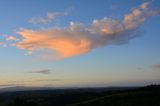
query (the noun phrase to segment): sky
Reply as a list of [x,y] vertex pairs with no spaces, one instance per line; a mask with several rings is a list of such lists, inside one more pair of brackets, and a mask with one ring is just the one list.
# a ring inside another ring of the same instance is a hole
[[111,86],[141,86],[151,84],[160,84],[160,35],[160,20],[160,4],[159,0],[87,0],[83,1],[73,0],[68,1],[64,0],[1,0],[0,3],[0,88],[4,87],[17,86],[60,87],[88,87]]

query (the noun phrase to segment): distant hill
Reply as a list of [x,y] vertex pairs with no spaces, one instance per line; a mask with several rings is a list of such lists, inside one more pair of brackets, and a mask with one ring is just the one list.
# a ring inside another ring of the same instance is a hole
[[37,90],[19,91],[6,92],[0,93],[0,106],[160,106],[160,85],[149,85],[151,86],[142,87],[136,88],[138,87],[114,87],[104,88],[106,87],[100,88],[82,88],[62,89],[39,90]]
[[50,89],[54,89],[55,88],[45,87],[32,87],[18,86],[14,86],[10,87],[0,88],[0,93],[5,92],[10,92],[21,91],[25,91],[38,90],[44,90],[48,89],[46,90]]
[[132,89],[136,87],[117,87],[119,86],[115,87],[87,87],[89,88],[85,87],[81,88],[82,87],[67,87],[69,88],[63,87],[59,88],[47,87],[32,87],[18,86],[14,86],[10,87],[0,88],[0,93],[7,92],[23,91],[35,91],[42,90],[40,91],[46,90],[44,91],[48,90],[52,90],[50,91],[55,90],[57,90],[61,92],[62,91],[74,91],[79,92],[77,91],[82,92],[86,92],[90,91],[97,92],[107,91],[116,90],[121,90]]

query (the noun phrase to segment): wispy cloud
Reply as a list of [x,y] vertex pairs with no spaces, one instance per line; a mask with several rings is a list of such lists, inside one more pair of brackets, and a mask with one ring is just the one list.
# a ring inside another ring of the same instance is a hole
[[[54,53],[52,55],[57,58],[66,58],[78,55],[82,55],[87,53],[94,49],[95,48],[113,44],[124,44],[129,42],[132,38],[137,37],[138,34],[137,31],[139,28],[145,21],[148,17],[157,15],[157,10],[151,8],[150,6],[150,2],[146,2],[141,5],[131,10],[131,13],[125,15],[123,20],[122,21],[109,18],[106,17],[100,20],[93,20],[93,22],[88,26],[83,25],[85,24],[78,24],[74,22],[70,22],[70,25],[66,28],[58,28],[42,29],[38,30],[28,29],[24,29],[17,32],[22,38],[19,42],[16,43],[16,47],[26,50],[30,53],[40,50],[45,49],[49,50]],[[47,20],[54,19],[55,15],[50,15],[52,16],[47,15]],[[45,70],[41,70],[40,73],[49,73]],[[49,21],[41,21],[45,23]]]
[[7,45],[7,43],[2,41],[0,41],[0,47],[6,47]]
[[5,36],[5,40],[10,41],[15,41],[19,40],[17,37],[13,36]]
[[22,80],[10,80],[2,82],[6,84],[0,84],[0,88],[7,87],[20,86],[24,86],[29,84],[30,83],[34,84],[35,83],[50,83],[58,81],[61,81],[61,79],[51,79],[47,78],[49,79],[36,79]]
[[58,81],[62,81],[59,79],[38,79],[36,80],[31,81],[34,82],[51,82]]
[[0,87],[6,87],[19,86],[23,86],[25,84],[0,84]]
[[156,64],[152,66],[153,68],[160,69],[160,64]]
[[21,81],[23,80],[18,80],[6,81],[5,83],[11,84],[12,82],[12,84],[17,83],[15,84],[19,83],[18,84],[24,83],[28,83],[32,82],[30,83],[39,82],[48,82],[61,81],[60,79],[33,79],[29,80],[25,80]]
[[47,69],[43,69],[41,70],[35,70],[30,72],[30,73],[34,73],[47,74],[51,74],[51,70]]
[[8,34],[4,34],[1,36],[0,37],[3,37],[1,38],[2,40],[0,42],[0,47],[3,47],[14,46],[14,43],[9,41],[12,41],[17,42],[19,40],[16,36],[6,35]]
[[48,12],[45,17],[32,17],[29,21],[30,23],[35,24],[46,24],[54,21],[58,18],[56,17],[62,16],[66,16],[68,13],[68,11],[63,12],[62,13],[60,12]]

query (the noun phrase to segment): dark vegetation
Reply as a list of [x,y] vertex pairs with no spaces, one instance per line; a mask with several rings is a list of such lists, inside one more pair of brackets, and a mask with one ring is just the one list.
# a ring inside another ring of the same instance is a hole
[[121,87],[113,88],[88,88],[74,89],[70,89],[40,90],[24,91],[8,92],[0,93],[0,106],[160,106],[160,85],[150,85],[150,86],[135,88],[119,88]]

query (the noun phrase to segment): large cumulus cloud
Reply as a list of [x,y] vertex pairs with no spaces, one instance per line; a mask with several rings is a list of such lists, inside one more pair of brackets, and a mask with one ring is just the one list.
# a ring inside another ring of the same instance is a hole
[[158,12],[157,11],[150,8],[150,2],[146,2],[141,5],[131,10],[131,13],[125,15],[123,21],[111,19],[106,17],[102,19],[98,20],[93,20],[93,22],[88,26],[83,25],[85,24],[79,24],[72,22],[70,22],[69,26],[66,28],[58,28],[42,29],[38,30],[28,29],[24,29],[17,32],[22,38],[20,41],[15,44],[17,47],[26,50],[30,53],[43,49],[47,49],[54,53],[53,54],[53,55],[59,58],[66,58],[78,55],[81,55],[90,52],[92,49],[112,44],[122,44],[126,43],[131,39],[137,36],[136,32],[139,27],[140,27],[142,23],[144,23],[147,18],[151,16],[155,16]]

